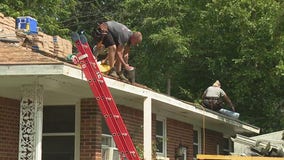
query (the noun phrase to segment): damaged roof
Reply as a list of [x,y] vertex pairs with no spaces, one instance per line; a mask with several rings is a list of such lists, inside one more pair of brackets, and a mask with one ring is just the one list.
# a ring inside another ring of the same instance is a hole
[[[73,99],[78,95],[81,98],[88,97],[92,97],[92,93],[88,88],[87,83],[82,83],[82,80],[86,81],[80,67],[63,61],[62,60],[43,53],[36,52],[27,47],[23,47],[20,43],[6,43],[0,42],[0,75],[1,87],[4,90],[12,90],[11,87],[18,88],[22,85],[31,81],[31,77],[37,77],[41,83],[46,85],[46,88],[51,88],[50,93],[46,91],[46,97],[55,97],[50,101],[54,101],[59,98],[56,96],[55,92],[64,92],[68,100]],[[119,81],[106,76],[105,80],[111,90],[112,94],[116,97],[116,102],[121,104],[135,106],[140,109],[142,108],[141,103],[145,97],[151,97],[153,105],[158,106],[157,112],[162,111],[169,115],[171,114],[180,115],[181,120],[186,121],[190,119],[194,121],[201,121],[205,115],[207,118],[207,127],[218,128],[222,131],[222,127],[226,125],[227,127],[231,128],[233,132],[242,133],[259,133],[260,129],[259,128],[236,119],[211,111],[193,103],[181,101],[173,97],[156,92],[145,86],[136,83],[132,84]],[[20,98],[20,93],[15,92],[11,92],[10,96]],[[0,96],[4,94],[9,95],[9,92],[0,92]],[[5,78],[5,76],[9,76],[9,78]]]
[[0,61],[0,65],[19,64],[48,64],[63,63],[63,62],[50,57],[45,56],[39,53],[33,52],[30,48],[21,46],[19,43],[6,43],[0,42],[0,57],[1,55]]

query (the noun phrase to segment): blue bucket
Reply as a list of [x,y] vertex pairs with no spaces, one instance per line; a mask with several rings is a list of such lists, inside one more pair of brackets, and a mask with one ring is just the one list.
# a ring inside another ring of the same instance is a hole
[[221,113],[228,116],[233,118],[238,119],[240,115],[239,113],[235,112],[225,109],[221,108],[219,111]]

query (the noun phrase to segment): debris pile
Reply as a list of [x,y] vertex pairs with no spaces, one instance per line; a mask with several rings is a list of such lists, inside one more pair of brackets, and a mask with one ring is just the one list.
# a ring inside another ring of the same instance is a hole
[[15,19],[11,17],[5,17],[4,14],[0,13],[0,31],[1,33],[10,34],[15,34]]
[[[280,140],[264,138],[252,138],[237,134],[235,138],[231,138],[234,143],[234,149],[235,153],[234,154],[249,156],[255,156],[274,157],[284,157],[284,138]],[[283,137],[284,137],[284,132],[283,133]]]
[[0,13],[0,41],[7,42],[19,42],[19,41],[16,36],[15,31],[15,19],[11,17],[5,17],[4,14]]
[[4,14],[0,13],[0,42],[13,43],[17,43],[22,46],[28,48],[29,48],[38,53],[51,57],[62,60],[66,60],[67,56],[72,53],[72,42],[61,37],[57,35],[53,36],[46,34],[42,31],[38,31],[33,33],[32,34],[28,32],[30,26],[27,24],[25,29],[17,27],[16,21],[14,18],[10,17],[5,17]]

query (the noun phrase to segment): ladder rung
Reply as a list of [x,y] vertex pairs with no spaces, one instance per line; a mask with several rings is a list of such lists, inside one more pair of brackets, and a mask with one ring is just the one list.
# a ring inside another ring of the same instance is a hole
[[106,99],[107,101],[111,101],[112,99],[113,98],[105,97],[96,97],[96,100],[101,100]]
[[100,83],[104,83],[104,81],[102,80],[96,80]]
[[96,74],[98,78],[102,78],[102,73],[101,75],[99,71],[97,72],[96,73]]
[[111,101],[113,99],[109,97],[104,98],[109,101]]
[[[111,118],[111,115],[109,114],[105,114],[104,117],[107,118]],[[118,115],[112,115],[113,118],[120,118],[120,116]]]
[[113,115],[114,118],[120,118],[120,116],[118,115]]
[[97,69],[96,65],[97,64],[93,62],[89,63],[96,69]]
[[121,133],[122,136],[127,136],[129,134],[125,133]]
[[81,62],[81,66],[83,69],[87,67],[86,64],[82,63]]
[[79,55],[78,59],[81,60],[88,57],[88,55],[86,54],[84,54],[80,56]]
[[112,133],[113,136],[128,136],[128,134],[127,133],[123,133],[119,134],[120,133]]

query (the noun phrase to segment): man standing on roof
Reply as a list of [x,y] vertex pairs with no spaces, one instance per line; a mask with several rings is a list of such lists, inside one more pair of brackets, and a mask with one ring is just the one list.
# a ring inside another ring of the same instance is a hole
[[128,64],[128,60],[130,48],[130,46],[135,46],[140,43],[141,43],[142,39],[142,34],[139,32],[133,32],[124,25],[115,21],[108,21],[100,24],[98,28],[100,34],[100,40],[97,44],[97,46],[101,44],[105,46],[104,47],[108,49],[108,53],[107,58],[109,62],[109,64],[111,68],[108,74],[109,75],[113,77],[119,78],[123,80],[128,80],[124,75],[122,71],[122,66],[123,66],[125,70],[130,71],[134,69],[134,67],[133,67]]
[[213,85],[207,88],[204,92],[202,96],[202,104],[207,108],[211,109],[215,111],[219,111],[222,107],[223,99],[227,102],[227,104],[231,107],[234,112],[235,110],[235,108],[230,99],[226,94],[221,88],[221,83],[217,80]]

